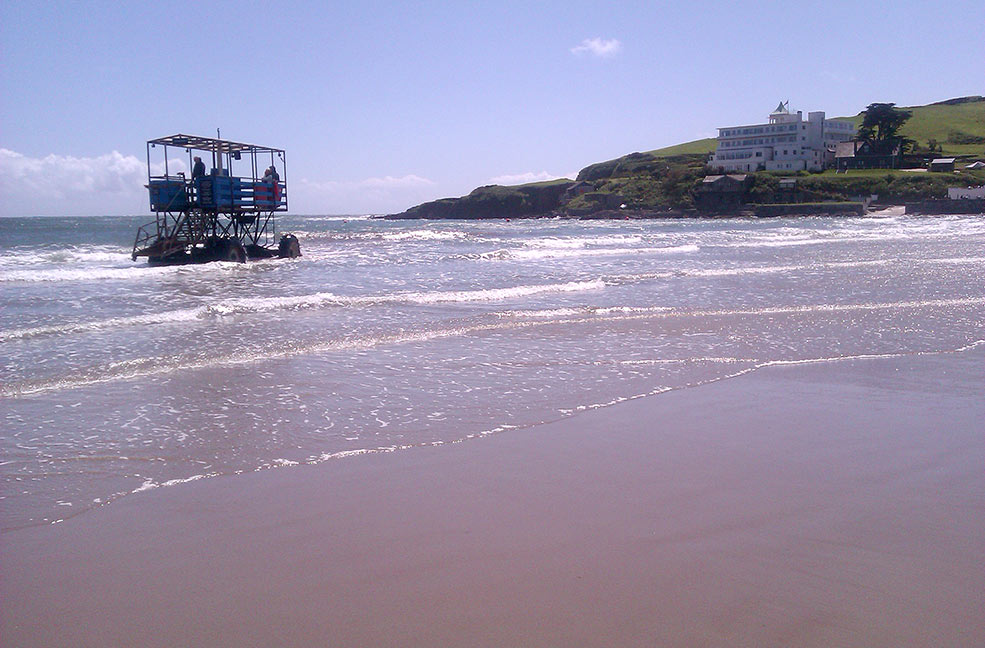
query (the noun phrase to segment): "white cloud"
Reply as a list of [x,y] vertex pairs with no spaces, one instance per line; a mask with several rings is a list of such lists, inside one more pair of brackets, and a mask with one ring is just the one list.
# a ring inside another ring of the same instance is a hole
[[388,190],[430,186],[434,184],[431,180],[411,174],[400,177],[385,176],[381,178],[369,178],[352,184],[358,187]]
[[517,174],[510,174],[498,176],[490,179],[490,183],[501,185],[513,185],[547,181],[574,177],[574,175],[561,176],[542,171],[538,173],[534,172],[529,172]]
[[0,148],[0,215],[70,215],[138,213],[147,209],[147,194],[143,186],[147,179],[145,163],[134,156],[126,156],[116,151],[95,157],[77,157],[52,154],[42,158],[32,158],[11,150]]
[[622,43],[616,39],[604,39],[596,37],[597,38],[586,39],[579,45],[570,49],[571,53],[578,56],[585,55],[590,55],[601,58],[611,58],[620,52],[622,48]]
[[[77,157],[56,155],[34,158],[0,147],[0,216],[45,215],[81,216],[85,215],[139,214],[148,212],[147,173],[145,161],[116,152],[90,157]],[[297,213],[386,213],[402,211],[413,205],[435,198],[435,182],[416,175],[370,177],[356,181],[313,181],[305,179],[290,182],[290,209]],[[169,161],[169,172],[187,171],[187,165],[180,159]],[[156,176],[164,172],[156,163],[152,170]]]

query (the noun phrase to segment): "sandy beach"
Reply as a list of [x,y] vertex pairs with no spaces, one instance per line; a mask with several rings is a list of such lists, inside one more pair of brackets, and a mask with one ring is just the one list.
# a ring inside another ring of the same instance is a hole
[[985,351],[972,351],[765,368],[737,378],[654,396],[479,440],[201,481],[139,494],[56,525],[10,531],[2,536],[2,634],[4,646],[334,645],[609,646],[971,646],[985,637],[985,424]]

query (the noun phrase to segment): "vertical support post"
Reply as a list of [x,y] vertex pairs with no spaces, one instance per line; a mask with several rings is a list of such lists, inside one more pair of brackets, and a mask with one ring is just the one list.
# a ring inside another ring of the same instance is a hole
[[286,189],[288,174],[287,170],[286,151],[281,151],[283,163],[284,176],[283,177],[284,189],[283,194],[285,211],[288,207],[288,195]]
[[[148,198],[150,202],[150,189],[149,191],[151,180],[151,173],[150,150],[151,146],[149,142],[146,145],[147,170],[148,184]],[[149,206],[153,207],[152,201]]]
[[217,161],[215,167],[217,170],[216,176],[222,176],[222,155],[221,138],[220,131],[217,127],[217,138],[216,149],[214,157]]

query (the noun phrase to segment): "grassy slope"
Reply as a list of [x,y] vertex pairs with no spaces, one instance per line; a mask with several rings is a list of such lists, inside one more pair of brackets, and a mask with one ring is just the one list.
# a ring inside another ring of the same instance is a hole
[[[928,140],[932,138],[942,144],[944,155],[974,154],[985,155],[985,144],[963,144],[951,143],[947,141],[951,131],[959,131],[966,134],[985,138],[985,100],[974,102],[950,105],[942,104],[934,104],[923,106],[905,107],[914,113],[903,129],[903,134],[916,141],[922,146],[926,146]],[[645,152],[655,157],[666,157],[685,154],[712,153],[716,147],[716,140],[712,137]],[[841,117],[852,122],[857,126],[861,124],[862,116]]]
[[[901,130],[902,134],[916,141],[920,146],[925,147],[930,138],[936,139],[942,146],[942,155],[956,155],[967,154],[985,156],[985,144],[960,144],[947,141],[952,131],[959,131],[971,136],[985,137],[985,100],[951,105],[945,104],[933,104],[924,106],[904,107],[914,113]],[[844,118],[852,121],[857,125],[861,124],[863,116],[859,115]]]
[[470,195],[474,195],[485,194],[493,196],[508,196],[519,192],[525,190],[545,188],[554,186],[571,184],[572,180],[564,178],[517,185],[489,185],[478,188],[472,191]]
[[710,154],[716,149],[717,141],[715,138],[706,138],[659,149],[648,151],[647,154],[657,157],[668,157],[677,155],[694,154]]

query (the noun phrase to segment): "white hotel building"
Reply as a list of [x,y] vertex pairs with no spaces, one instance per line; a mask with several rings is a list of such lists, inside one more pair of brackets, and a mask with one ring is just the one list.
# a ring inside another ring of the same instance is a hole
[[769,122],[765,124],[719,128],[717,150],[707,163],[713,169],[750,172],[760,170],[778,171],[821,170],[833,162],[836,143],[853,139],[857,130],[851,122],[833,119],[826,119],[823,111],[809,112],[807,120],[803,120],[801,111],[791,114],[786,103],[781,102],[775,111],[769,115]]

